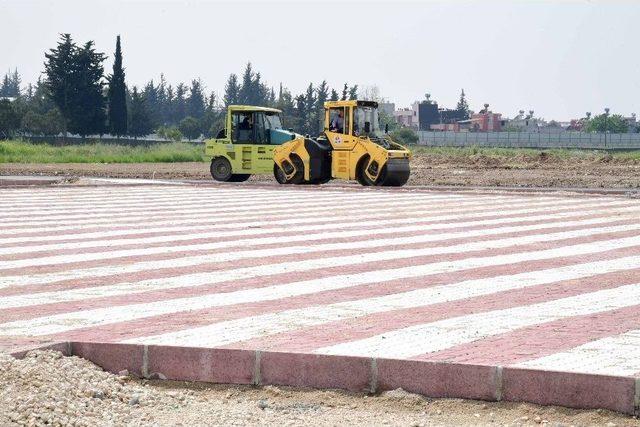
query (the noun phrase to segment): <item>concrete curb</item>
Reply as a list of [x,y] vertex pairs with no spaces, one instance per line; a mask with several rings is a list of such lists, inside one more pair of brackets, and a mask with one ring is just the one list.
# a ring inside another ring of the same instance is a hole
[[[126,369],[129,373],[138,377],[231,384],[274,385],[328,389],[342,389],[352,391],[374,393],[401,388],[409,392],[436,398],[461,398],[478,400],[524,402],[587,409],[607,409],[631,415],[640,415],[640,378],[610,376],[455,363],[324,355],[236,349],[200,348],[109,343],[67,342],[48,345],[40,348],[56,350],[90,360],[108,371],[116,373]],[[24,357],[26,350],[13,353],[14,357]]]

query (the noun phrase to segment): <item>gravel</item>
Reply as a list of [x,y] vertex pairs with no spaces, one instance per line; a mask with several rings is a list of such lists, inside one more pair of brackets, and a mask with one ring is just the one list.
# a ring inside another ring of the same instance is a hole
[[79,357],[65,357],[54,351],[33,351],[20,361],[0,352],[0,425],[113,426],[137,426],[141,425],[168,426],[204,426],[255,425],[278,426],[352,426],[390,425],[397,426],[466,426],[487,425],[568,426],[573,425],[640,426],[640,421],[635,418],[602,410],[588,411],[514,403],[498,403],[445,399],[431,399],[399,389],[388,391],[376,396],[327,390],[313,390],[271,386],[262,387],[221,385],[161,380],[142,380],[127,376],[128,372],[122,371],[115,376]]
[[19,360],[5,354],[0,354],[0,425],[12,424],[23,425],[95,426],[100,425],[140,425],[153,423],[155,414],[159,408],[177,408],[189,404],[191,398],[186,391],[172,394],[156,392],[152,389],[124,375],[115,375],[107,373],[93,364],[77,357],[64,357],[61,353],[52,351],[34,351],[27,354],[24,359]]

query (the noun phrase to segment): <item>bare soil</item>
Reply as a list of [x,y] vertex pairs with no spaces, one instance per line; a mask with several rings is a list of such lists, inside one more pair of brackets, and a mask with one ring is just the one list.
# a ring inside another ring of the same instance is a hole
[[326,391],[268,386],[264,387],[236,386],[154,380],[150,381],[133,378],[123,371],[118,375],[107,373],[91,363],[77,357],[63,357],[60,353],[51,351],[32,351],[21,361],[0,353],[0,425],[72,425],[79,426],[112,425],[201,426],[207,425],[326,426],[360,426],[383,425],[406,426],[545,425],[562,426],[578,425],[619,426],[640,426],[640,419],[602,410],[580,410],[515,403],[496,403],[450,399],[430,399],[397,389],[375,396],[337,391]]
[[[640,161],[604,155],[596,156],[553,156],[542,152],[538,155],[503,156],[469,155],[462,156],[437,153],[417,153],[412,161],[412,170],[408,185],[520,187],[569,188],[619,188],[636,189],[640,188]],[[208,164],[203,162],[190,162],[188,163],[146,163],[102,164],[80,163],[40,164],[6,163],[0,165],[0,175],[52,175],[100,177],[211,180]],[[263,181],[274,182],[272,175],[252,176],[250,181]]]

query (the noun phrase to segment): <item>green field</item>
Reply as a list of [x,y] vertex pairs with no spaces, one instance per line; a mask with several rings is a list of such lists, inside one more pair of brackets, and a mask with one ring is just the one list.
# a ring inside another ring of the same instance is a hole
[[80,145],[55,146],[47,144],[38,144],[18,140],[0,141],[0,163],[159,163],[204,161],[204,146],[178,142],[158,144],[147,146],[134,146],[107,144],[92,142]]

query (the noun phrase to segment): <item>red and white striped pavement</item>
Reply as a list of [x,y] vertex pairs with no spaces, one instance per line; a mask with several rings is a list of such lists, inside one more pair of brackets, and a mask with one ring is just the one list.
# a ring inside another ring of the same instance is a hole
[[[369,191],[353,188],[286,188],[262,186],[106,185],[94,187],[0,189],[0,348],[9,351],[51,343],[73,342],[85,347],[98,342],[117,359],[126,358],[120,349],[144,348],[141,372],[150,369],[149,349],[235,349],[225,358],[232,365],[250,353],[251,382],[258,376],[294,375],[293,359],[278,359],[281,366],[269,367],[265,354],[306,356],[300,369],[312,369],[300,385],[337,384],[358,372],[354,361],[366,361],[367,384],[401,384],[419,391],[429,390],[430,373],[420,379],[420,366],[490,367],[489,380],[501,383],[487,397],[480,391],[461,396],[535,400],[504,387],[549,387],[549,381],[604,388],[614,403],[602,405],[631,413],[639,407],[640,394],[640,201],[623,197],[409,191]],[[543,371],[579,375],[559,380],[535,377]],[[473,373],[438,376],[440,382],[472,379]],[[574,407],[589,404],[550,397],[541,403],[565,403]],[[188,357],[174,353],[172,364],[189,366]],[[444,395],[461,394],[449,387]],[[201,360],[190,369],[203,369]]]

